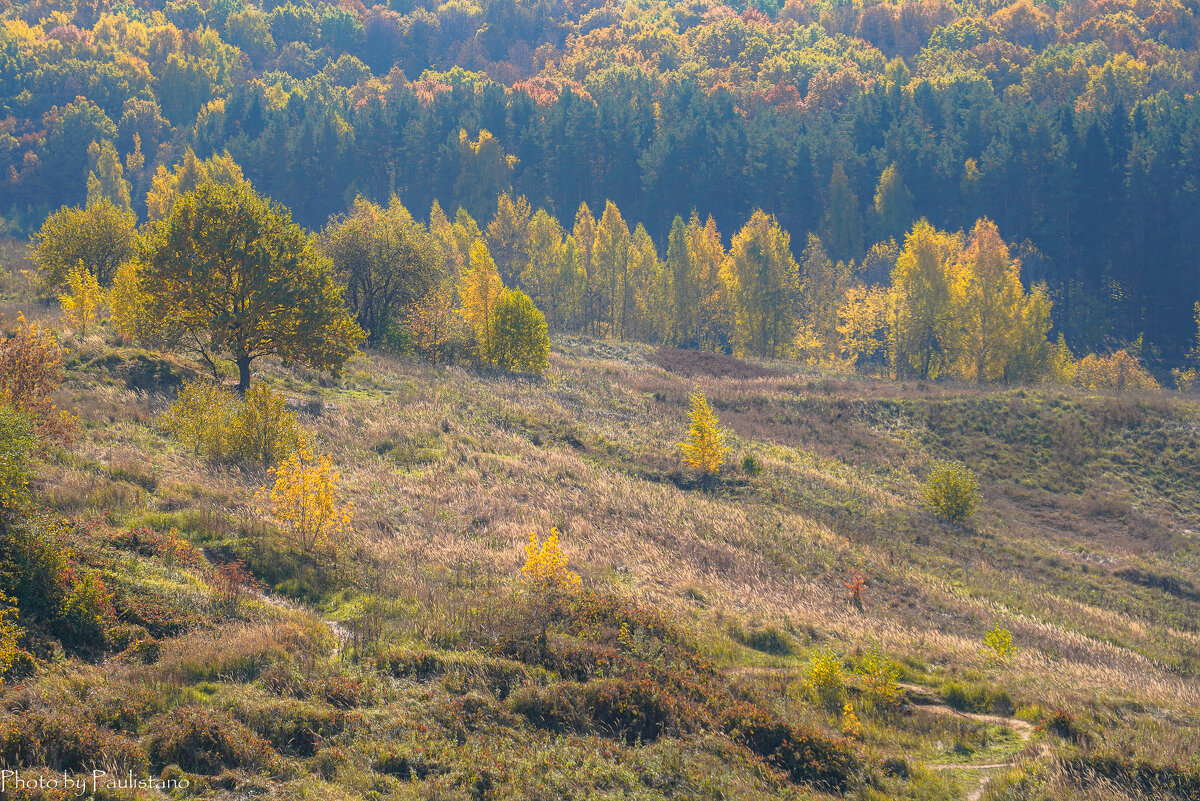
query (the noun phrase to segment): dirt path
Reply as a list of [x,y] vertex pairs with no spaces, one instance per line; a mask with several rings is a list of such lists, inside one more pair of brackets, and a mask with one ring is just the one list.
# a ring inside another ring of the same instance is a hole
[[[906,699],[914,710],[919,709],[930,714],[964,719],[991,725],[1006,726],[1018,736],[1024,746],[1029,746],[1036,728],[1028,722],[1014,717],[964,712],[951,708],[927,687],[905,683],[897,683],[906,694]],[[1008,768],[1017,763],[1023,749],[1004,761],[954,764],[927,764],[928,768],[935,771],[958,770],[984,773]],[[728,674],[736,676],[773,675],[794,675],[798,672],[792,668],[741,667],[731,669]],[[980,801],[992,777],[984,774],[976,787],[967,793],[965,801]],[[1044,759],[1050,756],[1050,747],[1044,743],[1038,748],[1037,757]]]
[[[344,625],[337,621],[322,618],[315,611],[308,607],[271,593],[254,584],[247,588],[248,594],[264,604],[277,608],[295,611],[304,611],[318,618],[328,628],[335,639],[335,646],[330,659],[337,659],[351,635],[349,631]],[[213,558],[210,549],[201,546],[200,551],[210,565],[217,566],[218,564]]]
[[268,605],[283,609],[304,611],[318,618],[328,628],[335,639],[335,646],[330,658],[335,659],[339,656],[343,648],[350,637],[350,632],[344,625],[337,621],[322,618],[310,608],[261,590],[256,590],[251,593],[257,600]]

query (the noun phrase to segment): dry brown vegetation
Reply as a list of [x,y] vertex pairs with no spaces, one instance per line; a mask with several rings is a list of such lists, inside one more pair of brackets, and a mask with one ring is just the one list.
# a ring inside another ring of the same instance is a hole
[[[80,415],[80,442],[41,465],[37,488],[56,513],[84,517],[104,514],[112,531],[177,529],[215,561],[244,558],[267,589],[313,605],[347,626],[342,660],[394,643],[461,653],[443,686],[474,686],[498,669],[475,652],[502,630],[530,531],[560,530],[563,547],[586,584],[663,611],[722,670],[768,665],[774,672],[745,671],[735,680],[793,723],[836,732],[838,723],[798,693],[812,653],[831,647],[851,669],[870,646],[897,660],[906,680],[942,693],[955,685],[986,699],[1003,693],[1056,755],[1051,761],[983,724],[958,726],[900,712],[866,713],[861,747],[868,760],[907,759],[903,782],[885,770],[871,791],[903,797],[962,798],[979,779],[957,771],[924,771],[923,764],[1014,760],[1012,770],[996,771],[984,798],[1150,798],[1168,779],[1139,784],[1126,767],[1185,765],[1194,782],[1200,664],[1197,486],[1192,478],[1200,455],[1200,409],[1192,400],[1164,395],[1114,397],[1054,389],[986,389],[805,374],[788,367],[581,339],[558,340],[543,381],[435,367],[374,352],[355,357],[341,381],[271,363],[262,372],[334,461],[356,510],[357,542],[334,574],[285,551],[253,510],[253,495],[266,476],[260,468],[210,465],[171,439],[159,423],[184,364],[95,339],[69,343],[68,378],[57,401]],[[153,665],[129,664],[103,677],[82,663],[38,680],[38,687],[82,682],[95,692],[144,697],[147,686],[174,686],[174,701],[154,691],[139,715],[161,714],[211,684],[224,707],[269,744],[275,736],[260,722],[263,686],[318,697],[345,680],[324,673],[335,639],[302,611],[282,613],[254,602],[237,618],[159,637],[161,652]],[[682,468],[678,444],[687,426],[688,396],[703,390],[730,434],[731,465],[753,454],[762,474],[732,468],[705,490]],[[933,461],[948,458],[967,463],[982,481],[982,508],[966,526],[939,522],[921,503],[921,486]],[[453,691],[396,689],[370,678],[367,696],[433,704],[458,703],[445,726],[467,726],[462,760],[486,746],[476,730],[514,725],[510,711],[491,710],[479,728]],[[578,765],[576,780],[592,782],[608,756],[583,759],[574,735],[536,733],[540,758]],[[315,741],[298,757],[315,776],[327,797],[346,792],[356,768],[324,765],[335,756]],[[727,790],[739,797],[787,797],[792,790],[742,764]],[[689,775],[715,759],[734,759],[712,740],[682,733]],[[419,740],[418,713],[380,712],[366,726],[379,743],[387,726]],[[1000,625],[1012,629],[1017,653],[1001,664],[984,655],[983,635]],[[1067,711],[1082,733],[1075,740],[1043,730],[1056,708]],[[152,571],[144,579],[180,596],[209,589]],[[172,718],[160,726],[171,736],[195,736],[197,721]],[[853,569],[867,575],[859,605],[849,598],[844,581]],[[230,770],[261,771],[256,753],[230,756]],[[670,759],[661,740],[636,758]],[[10,711],[27,703],[20,689],[5,693]],[[508,782],[529,768],[506,756]]]

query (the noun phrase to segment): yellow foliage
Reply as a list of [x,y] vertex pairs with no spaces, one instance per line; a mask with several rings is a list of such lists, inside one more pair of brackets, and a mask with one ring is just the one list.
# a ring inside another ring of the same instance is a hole
[[842,715],[842,725],[841,727],[843,735],[856,739],[861,739],[863,732],[863,728],[861,722],[855,713],[851,704],[847,703],[843,706]]
[[862,284],[853,284],[846,291],[841,305],[838,309],[836,327],[839,355],[850,365],[856,365],[860,359],[869,359],[882,351],[886,344],[889,294],[885,287],[868,287]]
[[691,397],[690,427],[686,438],[682,445],[685,463],[706,475],[718,474],[729,450],[724,443],[724,431],[719,427],[717,416],[703,393],[698,391]]
[[552,528],[548,537],[540,543],[536,533],[531,533],[529,542],[526,547],[526,561],[521,571],[523,579],[536,590],[543,592],[560,590],[573,591],[581,586],[581,578],[567,568],[567,558],[560,548],[558,529]]
[[474,331],[480,360],[487,363],[493,360],[492,324],[495,312],[505,288],[492,258],[485,243],[477,239],[471,247],[469,259],[469,270],[462,278],[459,293],[462,303],[460,313]]
[[981,498],[979,481],[973,472],[963,464],[943,460],[935,463],[923,488],[924,498],[938,517],[952,522],[963,523],[973,515]]
[[1098,390],[1133,391],[1154,391],[1160,389],[1160,385],[1144,367],[1136,356],[1125,349],[1121,349],[1107,356],[1089,354],[1080,361],[1076,370],[1074,380],[1075,384],[1085,389]]
[[85,335],[89,326],[98,322],[101,314],[101,309],[105,301],[105,293],[95,275],[84,267],[81,260],[67,275],[67,292],[59,297],[63,312],[72,325],[76,327],[81,335]]
[[215,462],[235,462],[254,461],[266,465],[274,464],[304,447],[306,438],[293,413],[288,410],[283,396],[262,385],[251,386],[243,399],[221,386],[209,381],[198,381],[185,384],[165,416],[164,425],[181,442],[193,448],[195,453]]
[[1003,627],[997,627],[986,634],[984,640],[985,653],[994,660],[1003,662],[1015,653],[1015,647],[1011,630]]
[[117,268],[109,295],[110,312],[113,325],[121,335],[133,340],[150,338],[151,329],[156,327],[146,312],[148,298],[141,288],[137,262],[130,261],[124,263]]
[[24,630],[15,620],[18,612],[15,599],[6,596],[0,592],[0,603],[7,607],[0,614],[0,682],[16,660],[20,651],[18,643],[24,635]]
[[1060,384],[1069,385],[1074,383],[1079,363],[1068,347],[1064,336],[1060,333],[1057,343],[1052,348],[1050,358],[1049,380]]
[[859,676],[862,686],[864,699],[869,709],[892,706],[899,698],[900,692],[898,681],[900,672],[896,662],[873,646],[862,657],[859,664]]
[[74,418],[66,412],[57,409],[54,402],[54,394],[63,378],[62,361],[65,352],[53,333],[33,322],[27,321],[23,314],[18,314],[14,328],[0,336],[0,405],[7,405],[29,416],[39,437],[64,443],[74,425]]
[[826,648],[815,655],[803,685],[813,701],[830,712],[834,712],[845,703],[846,692],[845,685],[845,675],[841,661],[831,649]]
[[340,476],[324,453],[314,457],[303,447],[270,471],[276,479],[271,489],[264,487],[255,495],[260,507],[275,519],[291,542],[307,553],[328,549],[336,552],[350,530],[353,517],[353,503],[341,501],[339,492]]

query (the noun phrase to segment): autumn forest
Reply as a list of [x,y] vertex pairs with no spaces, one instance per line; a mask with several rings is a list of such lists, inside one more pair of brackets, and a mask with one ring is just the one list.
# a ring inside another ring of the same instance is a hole
[[[541,209],[533,238],[575,236],[586,269],[592,245],[577,236],[582,204],[597,222],[619,210],[634,258],[669,262],[672,237],[690,218],[726,249],[760,209],[789,236],[793,252],[843,264],[844,282],[871,287],[889,277],[915,221],[968,236],[980,218],[993,223],[1028,289],[1039,283],[1053,308],[1053,329],[1075,354],[1108,353],[1139,342],[1141,358],[1162,371],[1185,366],[1195,345],[1196,254],[1200,249],[1196,9],[1179,2],[978,5],[963,3],[729,5],[702,2],[606,4],[483,2],[252,6],[234,2],[148,4],[39,2],[8,6],[0,37],[0,211],[10,232],[33,234],[58,207],[84,205],[94,173],[117,204],[151,218],[162,171],[225,153],[259,192],[290,208],[296,222],[318,230],[360,198],[386,206],[392,196],[425,223],[463,208],[495,247],[530,250],[522,241],[498,241]],[[683,333],[661,320],[609,321],[608,335],[695,345],[700,332]],[[534,295],[520,273],[533,257],[497,256],[505,279]],[[737,342],[729,331],[706,333],[712,347],[731,349]],[[503,194],[521,206],[488,228]],[[569,328],[591,323],[554,310],[550,324]],[[662,281],[648,268],[638,281]]]

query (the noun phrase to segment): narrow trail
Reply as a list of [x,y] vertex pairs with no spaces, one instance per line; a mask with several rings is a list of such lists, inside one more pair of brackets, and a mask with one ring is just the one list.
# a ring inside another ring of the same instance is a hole
[[[255,583],[246,589],[249,595],[264,604],[280,609],[305,612],[320,620],[329,630],[335,640],[335,645],[330,659],[337,659],[351,635],[348,629],[340,622],[323,618],[312,608],[271,593]],[[200,551],[207,561],[214,567],[220,564],[213,559],[212,551],[206,547],[200,547]]]
[[335,646],[330,658],[336,660],[350,637],[350,631],[340,622],[323,618],[311,608],[259,589],[256,589],[250,593],[254,598],[267,605],[282,609],[307,612],[321,621],[329,630],[335,639]]
[[[897,686],[906,693],[905,698],[913,711],[920,710],[928,714],[963,719],[991,725],[1005,726],[1014,732],[1021,741],[1023,747],[1006,760],[995,762],[957,763],[938,763],[925,765],[931,770],[938,771],[955,770],[984,773],[1006,769],[1016,764],[1031,743],[1036,728],[1028,722],[1014,717],[958,711],[949,706],[927,687],[900,682]],[[739,667],[728,670],[731,676],[776,676],[797,675],[798,671],[792,668],[754,667]],[[966,794],[965,801],[980,801],[991,779],[992,775],[982,775],[979,780],[979,784]],[[1049,746],[1042,742],[1035,753],[1038,759],[1047,759],[1051,753]]]

